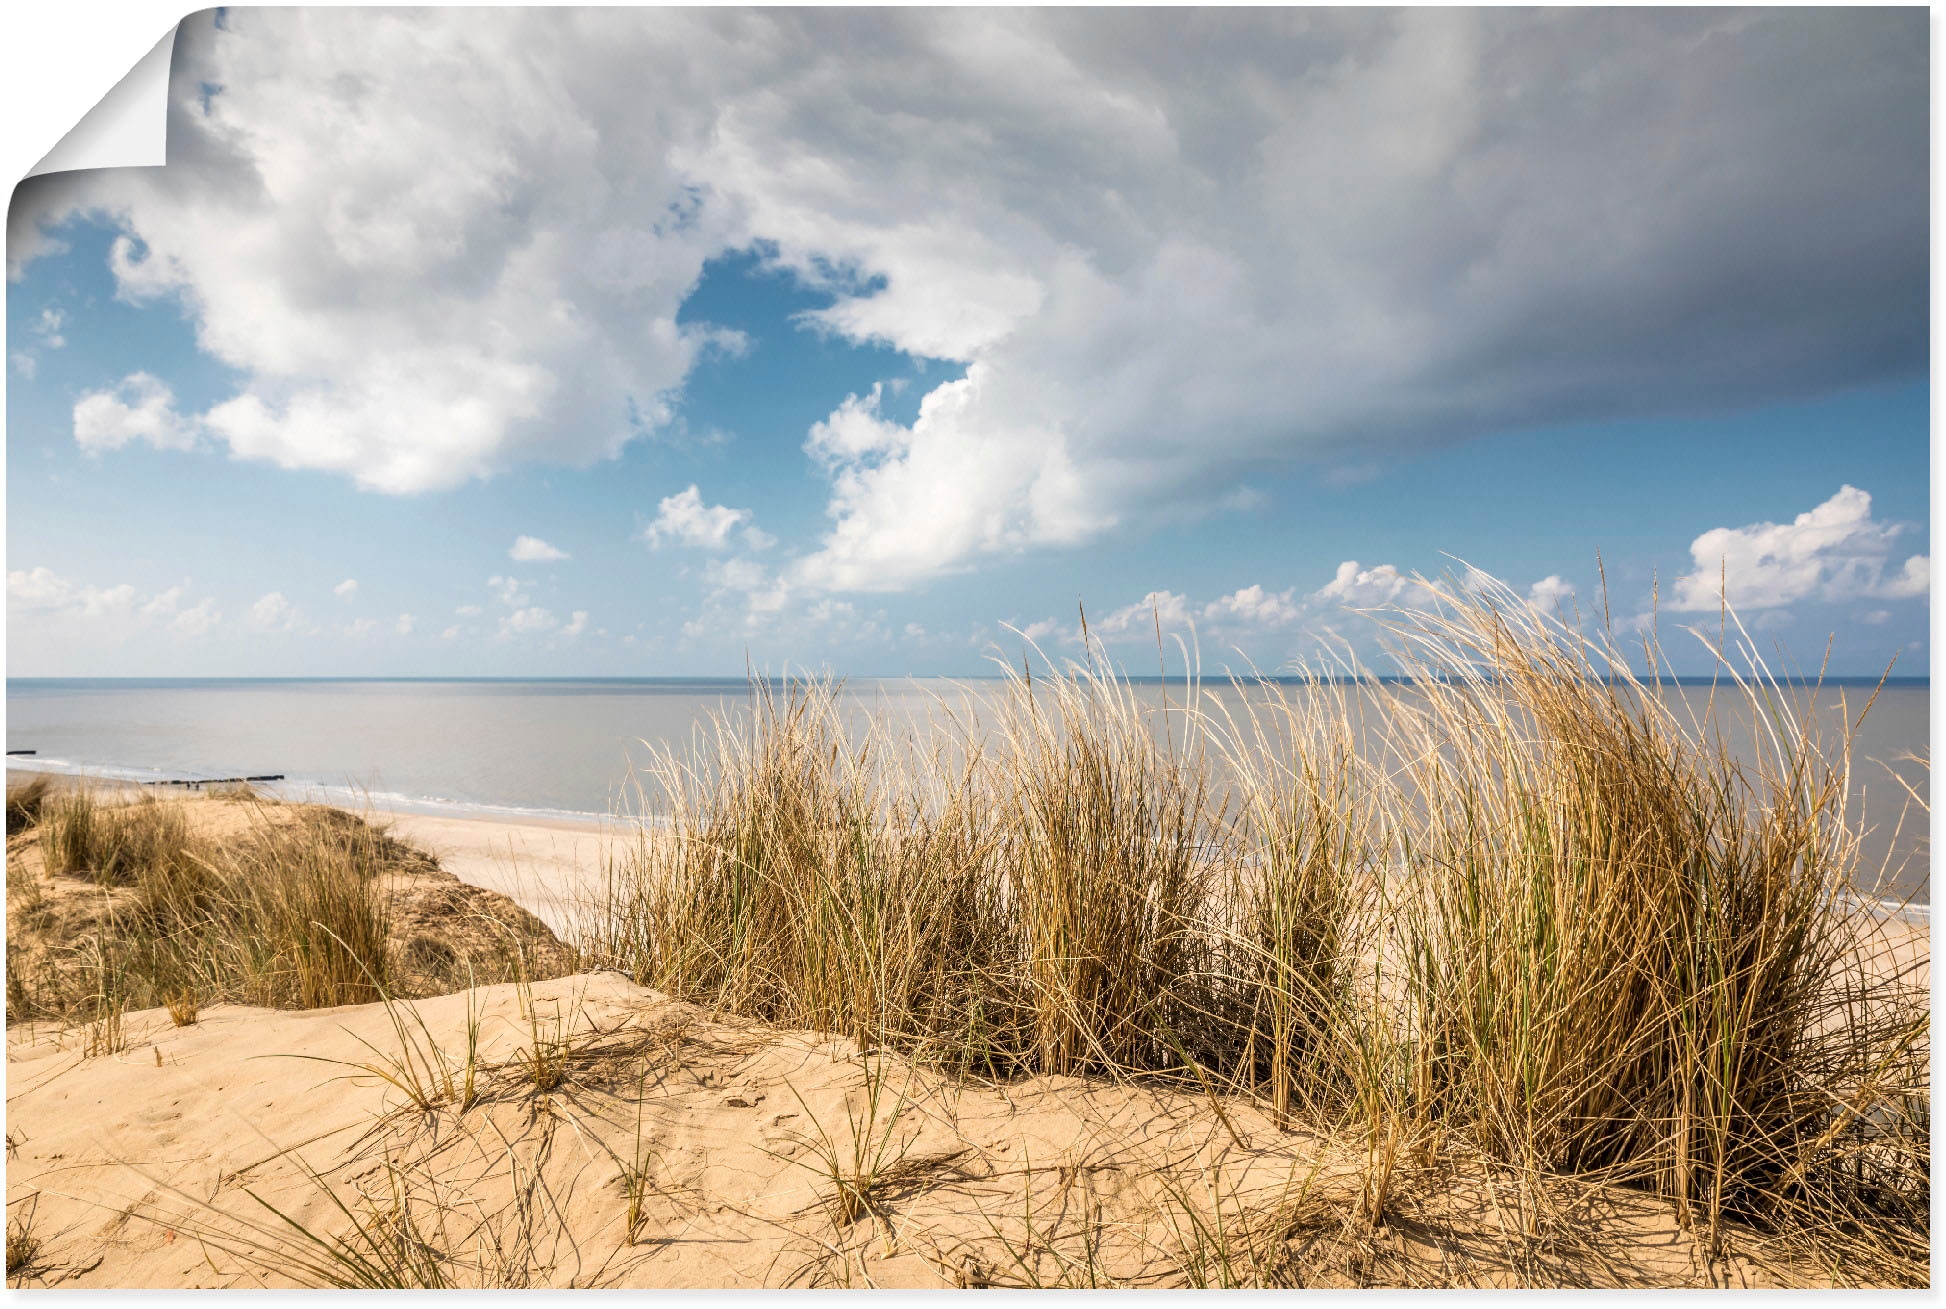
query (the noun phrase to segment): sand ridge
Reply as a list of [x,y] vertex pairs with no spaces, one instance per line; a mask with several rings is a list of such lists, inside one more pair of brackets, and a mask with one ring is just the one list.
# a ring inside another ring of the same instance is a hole
[[[1363,1174],[1357,1149],[1304,1132],[1279,1130],[1247,1102],[1223,1107],[1182,1089],[1073,1078],[998,1084],[952,1078],[824,1034],[769,1031],[597,973],[414,1002],[402,1028],[380,1004],[299,1013],[220,1006],[180,1029],[160,1010],[129,1015],[124,1050],[86,1059],[72,1032],[22,1026],[8,1033],[9,1204],[32,1192],[44,1245],[27,1286],[292,1286],[346,1271],[275,1216],[342,1237],[355,1220],[382,1242],[413,1241],[438,1250],[441,1272],[456,1285],[889,1286],[1181,1283],[1201,1231],[1222,1211],[1234,1245],[1249,1246],[1241,1215],[1273,1215],[1303,1238],[1279,1244],[1280,1257],[1312,1261],[1296,1280],[1322,1285],[1556,1282],[1763,1285],[1769,1278],[1746,1260],[1711,1268],[1661,1205],[1641,1197],[1593,1196],[1547,1212],[1529,1238],[1535,1196],[1504,1176],[1438,1177],[1371,1238],[1347,1235]],[[408,1046],[454,1070],[464,1065],[469,1022],[477,1023],[474,1105],[452,1097],[424,1110],[385,1077]],[[827,1160],[856,1161],[855,1142],[880,1165],[868,1205],[847,1218]],[[560,1083],[543,1092],[530,1074],[534,1053],[559,1036],[571,1047]],[[1206,1251],[1200,1276],[1221,1280]]]

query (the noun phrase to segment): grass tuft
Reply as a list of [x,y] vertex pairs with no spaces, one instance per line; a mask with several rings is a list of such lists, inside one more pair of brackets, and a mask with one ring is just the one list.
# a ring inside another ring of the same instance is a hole
[[1380,1229],[1411,1158],[1459,1147],[1523,1175],[1596,1178],[1664,1195],[1711,1244],[1731,1220],[1816,1246],[1884,1281],[1923,1278],[1930,1160],[1925,995],[1871,958],[1877,925],[1859,888],[1859,816],[1846,810],[1854,721],[1827,730],[1814,702],[1828,690],[1781,685],[1726,613],[1716,692],[1700,713],[1670,687],[1660,646],[1586,632],[1479,577],[1422,585],[1411,605],[1380,614],[1397,680],[1378,681],[1353,664],[1282,680],[1138,688],[1085,638],[1083,659],[942,699],[909,728],[850,704],[830,680],[754,685],[750,712],[717,718],[684,750],[660,750],[642,774],[643,837],[615,863],[591,955],[662,991],[779,1025],[830,1031],[980,1074],[1158,1075],[1262,1098],[1275,1120],[1354,1130],[1367,1144],[1356,1222]]
[[37,775],[21,783],[8,786],[6,796],[6,830],[8,837],[27,830],[38,822],[51,790],[51,781],[46,775]]

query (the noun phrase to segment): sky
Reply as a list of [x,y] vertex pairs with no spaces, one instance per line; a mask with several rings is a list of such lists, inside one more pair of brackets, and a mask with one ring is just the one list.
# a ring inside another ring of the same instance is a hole
[[1281,667],[1334,648],[1383,668],[1384,609],[1422,603],[1418,578],[1488,573],[1565,620],[1656,628],[1678,672],[1707,672],[1725,598],[1769,658],[1848,675],[1926,672],[1929,586],[1928,35],[1925,10],[1026,10],[276,10],[210,11],[183,21],[172,64],[167,167],[57,174],[20,185],[7,215],[7,671],[10,676],[692,676],[824,667],[846,675],[976,674],[1032,643],[1057,659],[1075,653],[1080,621],[1134,672],[1155,668],[1157,626],[1193,644],[1205,670]]

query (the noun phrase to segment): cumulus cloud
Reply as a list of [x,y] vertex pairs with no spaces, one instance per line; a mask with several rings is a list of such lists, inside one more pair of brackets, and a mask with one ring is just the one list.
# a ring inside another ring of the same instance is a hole
[[558,620],[550,610],[536,605],[517,609],[500,619],[499,632],[503,638],[551,631],[558,626]]
[[272,591],[259,598],[249,609],[247,621],[253,629],[263,632],[281,632],[294,630],[302,623],[302,617],[296,606],[279,591]]
[[1216,626],[1233,623],[1262,628],[1286,626],[1298,620],[1303,610],[1302,604],[1294,600],[1294,588],[1276,593],[1269,592],[1259,584],[1241,589],[1208,605],[1204,612],[1206,621]]
[[519,535],[509,551],[509,558],[518,562],[555,562],[570,558],[568,552],[561,550],[542,539],[527,535]]
[[736,530],[742,526],[745,542],[753,548],[765,548],[772,542],[768,536],[750,526],[751,510],[704,504],[698,485],[692,484],[686,490],[660,500],[656,518],[641,532],[641,539],[655,549],[668,542],[717,552],[728,547]]
[[1726,598],[1731,607],[1744,611],[1773,609],[1811,598],[1834,601],[1925,596],[1930,584],[1929,556],[1915,554],[1895,563],[1893,546],[1906,527],[1873,519],[1870,494],[1847,484],[1828,500],[1784,524],[1764,522],[1737,528],[1719,527],[1699,535],[1690,546],[1693,571],[1676,579],[1668,607],[1680,611],[1717,610]]
[[199,637],[206,634],[221,622],[221,616],[213,598],[205,597],[193,606],[179,610],[169,620],[170,627],[188,637]]
[[135,441],[144,441],[159,449],[187,450],[197,444],[197,425],[177,412],[171,386],[144,371],[126,376],[116,387],[87,393],[73,407],[73,431],[78,446],[93,452],[118,449]]
[[[487,584],[493,591],[496,599],[506,608],[519,608],[528,604],[523,582],[511,576],[494,575],[488,579]],[[468,606],[461,606],[460,612],[464,613]]]
[[1549,575],[1534,583],[1529,589],[1527,598],[1531,604],[1544,611],[1551,611],[1572,605],[1575,594],[1573,586],[1557,575]]
[[[31,323],[29,329],[40,349],[55,350],[63,348],[67,342],[61,331],[65,316],[62,311],[52,306],[44,306],[38,318]],[[31,381],[36,377],[38,369],[38,354],[35,348],[23,348],[14,352],[10,357],[13,365],[24,378]]]
[[1251,469],[1310,458],[1322,469],[1382,464],[1385,450],[1495,430],[1771,401],[1921,370],[1927,348],[1929,72],[1923,13],[1909,11],[1367,10],[1010,11],[244,10],[188,21],[172,75],[169,167],[35,178],[19,192],[8,237],[15,264],[47,246],[44,226],[88,210],[121,227],[112,268],[124,298],[178,300],[206,350],[242,378],[237,394],[165,431],[176,441],[200,426],[239,457],[336,472],[393,493],[448,486],[535,460],[585,464],[672,422],[695,361],[739,338],[676,317],[710,256],[753,247],[829,299],[812,327],[955,364],[907,424],[887,418],[872,395],[846,401],[810,433],[806,450],[829,483],[829,529],[791,576],[816,589],[894,589],[1004,553],[1068,543],[1225,497]]
[[12,571],[7,574],[8,611],[20,621],[51,618],[94,620],[131,620],[138,627],[169,629],[189,637],[203,636],[222,620],[214,599],[207,597],[186,608],[187,583],[165,589],[145,599],[129,583],[106,587],[77,583],[44,567]]
[[1158,621],[1165,629],[1186,627],[1191,621],[1191,607],[1186,597],[1171,591],[1161,590],[1148,592],[1140,600],[1109,613],[1098,625],[1098,630],[1107,635],[1115,635],[1152,629]]
[[1295,587],[1274,593],[1258,583],[1196,607],[1184,596],[1167,590],[1150,592],[1139,601],[1109,613],[1097,627],[1106,636],[1152,632],[1158,623],[1164,630],[1179,629],[1194,624],[1213,630],[1246,628],[1267,630],[1288,626],[1303,617],[1304,603],[1296,598]]
[[414,630],[416,623],[416,617],[409,613],[401,613],[395,621],[395,632],[401,636],[410,636]]
[[7,575],[8,608],[41,613],[68,613],[86,617],[100,617],[131,612],[136,600],[135,587],[125,584],[104,588],[74,583],[44,567],[37,567],[29,571],[10,571]]
[[570,621],[561,630],[563,636],[574,637],[579,635],[587,629],[589,616],[587,611],[576,610],[572,612]]
[[1407,580],[1394,565],[1386,564],[1363,570],[1354,559],[1341,562],[1332,580],[1310,596],[1314,602],[1358,608],[1377,606],[1394,600],[1405,587]]
[[351,599],[359,589],[359,582],[355,579],[348,578],[335,585],[332,589],[333,594],[342,599]]

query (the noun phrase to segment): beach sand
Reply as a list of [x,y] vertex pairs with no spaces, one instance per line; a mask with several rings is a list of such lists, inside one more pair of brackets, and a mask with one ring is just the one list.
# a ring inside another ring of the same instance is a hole
[[[367,1232],[366,1268],[411,1251],[442,1250],[435,1272],[458,1284],[929,1287],[1047,1282],[1182,1283],[1184,1268],[1221,1280],[1208,1232],[1220,1214],[1233,1259],[1248,1261],[1250,1221],[1306,1233],[1298,1278],[1312,1285],[1762,1285],[1819,1283],[1818,1271],[1744,1256],[1709,1261],[1666,1204],[1637,1192],[1592,1192],[1408,1152],[1389,1224],[1371,1233],[1354,1222],[1364,1168],[1363,1143],[1277,1128],[1257,1105],[1176,1086],[1055,1077],[996,1084],[952,1078],[820,1033],[778,1031],[675,1001],[608,972],[415,1001],[407,1018],[379,1004],[300,1012],[215,1005],[181,1028],[161,1009],[127,1015],[122,1049],[87,1058],[79,1030],[21,1023],[8,1027],[7,1193],[10,1227],[24,1221],[39,1244],[14,1284],[106,1287],[283,1286],[326,1281],[354,1270],[277,1215],[318,1233]],[[565,934],[628,829],[611,825],[374,813],[461,880],[508,896]],[[408,1066],[461,1085],[470,1062],[477,1102],[413,1107],[400,1086]],[[841,1213],[833,1170],[857,1171],[859,1140],[882,1174],[865,1211]],[[1930,969],[1926,929],[1887,923],[1883,967]],[[533,1070],[552,1058],[561,1080],[543,1090]]]
[[522,905],[564,938],[572,935],[578,914],[601,897],[609,855],[638,839],[635,828],[615,822],[591,823],[492,816],[432,816],[375,809],[370,816],[397,837],[436,857],[442,867],[463,881],[505,895]]
[[[1773,1285],[1775,1273],[1738,1256],[1711,1263],[1662,1203],[1640,1194],[1537,1189],[1506,1172],[1404,1165],[1392,1226],[1362,1235],[1354,1222],[1363,1164],[1356,1144],[1274,1127],[1254,1105],[1233,1101],[1219,1114],[1198,1094],[1098,1080],[1050,1077],[997,1085],[953,1080],[815,1033],[775,1031],[687,1006],[603,972],[476,994],[478,1103],[419,1112],[376,1072],[402,1045],[382,1006],[303,1012],[217,1007],[180,1029],[160,1010],[129,1015],[125,1049],[83,1059],[74,1033],[38,1028],[9,1030],[9,1214],[31,1199],[41,1246],[26,1285],[141,1287],[287,1286],[348,1272],[276,1215],[316,1232],[344,1233],[354,1214],[387,1250],[415,1241],[448,1253],[439,1269],[456,1284],[925,1287],[1100,1280],[1118,1285],[1177,1280],[1202,1222],[1274,1218],[1310,1231],[1311,1284]],[[410,1039],[462,1066],[468,1042],[468,996],[418,1001]],[[829,1157],[848,1167],[857,1128],[883,1165],[871,1210],[837,1213]],[[537,1092],[524,1056],[559,1031],[579,1047],[565,1082]]]

